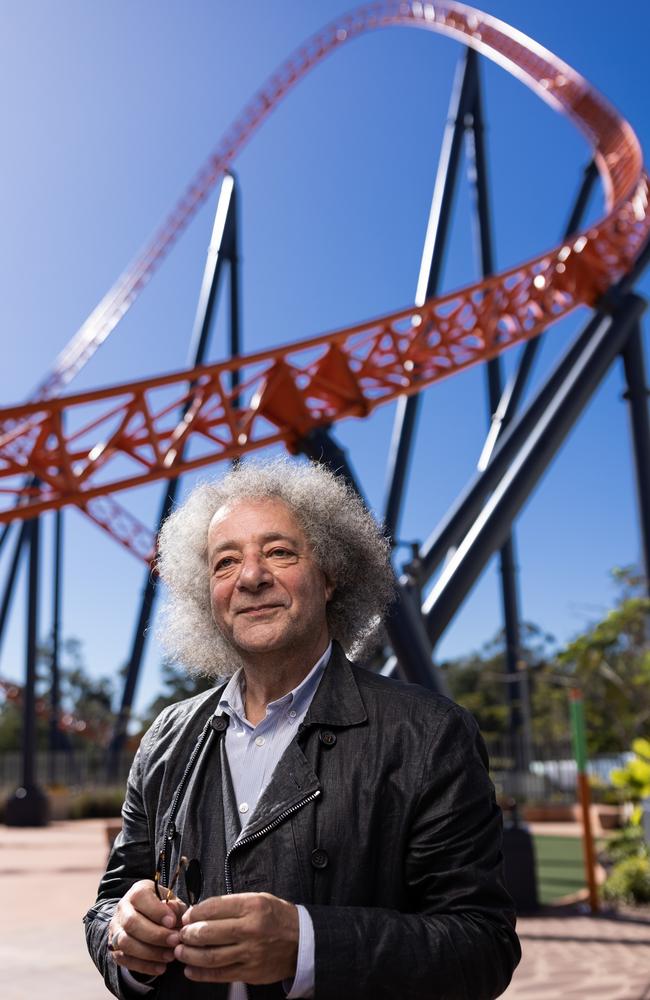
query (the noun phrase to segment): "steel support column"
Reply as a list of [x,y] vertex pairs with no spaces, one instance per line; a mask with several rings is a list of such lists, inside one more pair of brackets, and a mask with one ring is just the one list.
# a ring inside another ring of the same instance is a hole
[[[467,47],[458,66],[449,107],[449,112],[441,149],[415,298],[415,305],[421,305],[437,292],[446,248],[466,116],[471,112],[477,86],[476,53]],[[419,405],[419,394],[398,399],[390,450],[387,495],[384,510],[384,525],[388,537],[393,541],[398,529],[404,488]]]
[[51,685],[49,731],[49,782],[51,786],[57,783],[57,772],[56,757],[57,751],[63,748],[67,742],[62,736],[59,726],[60,702],[60,636],[63,524],[63,510],[55,510],[54,527],[53,579],[53,590],[51,668]]
[[637,323],[627,340],[622,352],[622,357],[627,387],[624,397],[628,402],[635,463],[638,505],[646,589],[650,596],[650,422],[648,412],[648,392],[641,326]]
[[588,324],[591,335],[572,368],[567,374],[543,413],[523,442],[493,493],[429,595],[423,607],[427,622],[427,631],[432,644],[436,644],[492,555],[500,546],[509,533],[511,524],[611,365],[646,307],[645,300],[631,293],[624,296],[610,314]]
[[[490,429],[478,463],[479,470],[486,468],[499,435],[511,420],[524,394],[532,369],[533,363],[541,345],[544,333],[525,343],[516,370],[507,382],[497,406],[493,411]],[[563,239],[567,239],[579,229],[594,185],[598,177],[598,170],[593,159],[585,169],[580,187],[563,234]]]
[[25,521],[19,528],[18,536],[16,542],[7,577],[5,588],[0,606],[0,648],[1,648],[9,612],[14,592],[15,582],[20,563],[20,559],[29,534],[28,527],[29,522]]
[[22,771],[22,783],[5,805],[5,823],[10,826],[41,826],[47,822],[48,814],[47,799],[36,783],[35,764],[36,740],[36,695],[35,691],[37,659],[38,629],[40,540],[40,522],[38,517],[26,522],[26,540],[29,545],[28,604],[26,642],[26,675],[23,690]]
[[[502,609],[505,639],[505,672],[508,678],[506,689],[509,712],[509,728],[510,740],[515,759],[516,771],[526,771],[530,760],[530,743],[528,693],[526,666],[521,655],[519,600],[514,539],[512,533],[504,542],[499,554]],[[494,274],[494,264],[491,217],[488,189],[487,166],[480,76],[477,66],[475,93],[471,113],[471,123],[466,132],[466,150],[470,189],[472,193],[475,239],[482,278]],[[486,363],[488,411],[488,431],[503,393],[501,358],[495,357]]]
[[[233,174],[227,174],[223,181],[217,206],[191,338],[188,364],[192,367],[200,366],[205,360],[224,260],[230,260],[231,293],[230,298],[230,348],[239,352],[239,318],[237,265],[232,263],[237,251],[236,183]],[[109,750],[108,763],[109,774],[114,777],[118,770],[120,752],[124,744],[133,701],[156,596],[156,577],[150,569],[145,577],[126,675],[120,710]],[[159,511],[157,533],[173,507],[181,478],[176,476],[168,481],[164,497]]]
[[0,552],[8,539],[12,524],[12,522],[7,522],[9,523],[4,524],[0,530]]
[[500,437],[489,463],[485,470],[476,474],[471,480],[422,548],[420,554],[420,566],[423,584],[429,579],[452,547],[456,547],[469,530],[480,513],[486,498],[494,489],[554,398],[558,390],[592,338],[594,332],[602,322],[607,322],[608,314],[601,310],[596,313],[566,352],[520,416],[509,424]]

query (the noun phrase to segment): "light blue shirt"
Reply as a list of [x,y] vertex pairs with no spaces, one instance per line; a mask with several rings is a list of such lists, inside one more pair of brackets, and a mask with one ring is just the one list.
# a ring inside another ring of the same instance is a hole
[[[223,692],[215,714],[227,714],[231,720],[226,732],[225,746],[232,779],[233,789],[242,828],[240,837],[244,835],[246,825],[253,818],[256,806],[286,748],[292,740],[311,703],[331,653],[331,644],[309,673],[295,689],[267,705],[265,717],[254,727],[248,720],[245,713],[244,692],[242,688],[243,673],[240,669],[232,677]],[[313,925],[307,909],[299,905],[299,942],[296,973],[293,983],[285,982],[288,1000],[313,997],[314,989],[314,962],[315,950]],[[247,1000],[245,984],[233,983],[228,994],[229,1000]]]
[[[332,647],[330,642],[326,651],[299,685],[284,696],[268,704],[265,717],[256,727],[246,719],[243,687],[243,670],[239,670],[231,677],[221,697],[214,715],[228,714],[231,720],[226,732],[225,743],[235,798],[239,812],[242,836],[245,827],[254,815],[256,805],[272,776],[278,762],[294,736],[310,705],[330,656]],[[284,982],[288,1000],[314,997],[315,949],[313,924],[308,911],[298,904],[299,928],[299,942],[295,980]],[[136,981],[126,969],[120,969],[121,978],[135,993],[148,994],[153,987]],[[231,983],[227,1000],[247,1000],[247,991],[244,983]]]

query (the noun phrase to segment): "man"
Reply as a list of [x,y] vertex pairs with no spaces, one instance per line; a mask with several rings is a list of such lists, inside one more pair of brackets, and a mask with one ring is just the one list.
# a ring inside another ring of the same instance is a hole
[[386,542],[360,501],[342,481],[321,467],[279,459],[263,464],[243,463],[218,483],[199,485],[161,531],[159,571],[169,590],[161,636],[171,655],[198,671],[231,679],[214,690],[166,709],[144,737],[131,770],[123,812],[123,829],[116,841],[95,904],[85,918],[88,947],[110,990],[121,998],[260,998],[490,1000],[504,991],[520,955],[511,904],[501,876],[501,825],[482,742],[472,718],[458,706],[418,687],[383,678],[350,663],[343,650],[359,656],[379,626],[393,587]]

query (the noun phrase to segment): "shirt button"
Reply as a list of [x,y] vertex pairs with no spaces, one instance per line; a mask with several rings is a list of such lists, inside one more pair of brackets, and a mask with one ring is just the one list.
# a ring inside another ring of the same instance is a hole
[[265,740],[263,736],[258,736],[255,740],[255,742],[256,746],[261,747],[265,744]]
[[292,719],[296,717],[297,713],[296,711],[292,709],[292,710],[289,711],[289,715]]
[[248,803],[244,802],[239,805],[239,809],[240,813],[244,814],[248,812],[249,807]]

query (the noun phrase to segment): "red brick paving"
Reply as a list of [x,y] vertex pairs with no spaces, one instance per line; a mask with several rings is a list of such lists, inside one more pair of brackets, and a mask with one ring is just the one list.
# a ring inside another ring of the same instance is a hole
[[[109,996],[86,953],[81,917],[92,901],[106,854],[105,825],[100,819],[54,824],[44,829],[13,829],[0,826],[0,875],[6,904],[0,914],[0,967],[2,971],[2,1000],[106,1000]],[[650,918],[633,914],[592,918],[573,912],[569,915],[524,917],[519,922],[524,958],[503,1000],[650,1000]]]
[[503,996],[505,1000],[611,1000],[650,1000],[650,918],[632,914],[595,916],[574,915],[522,917],[518,925],[523,957],[510,987]]

